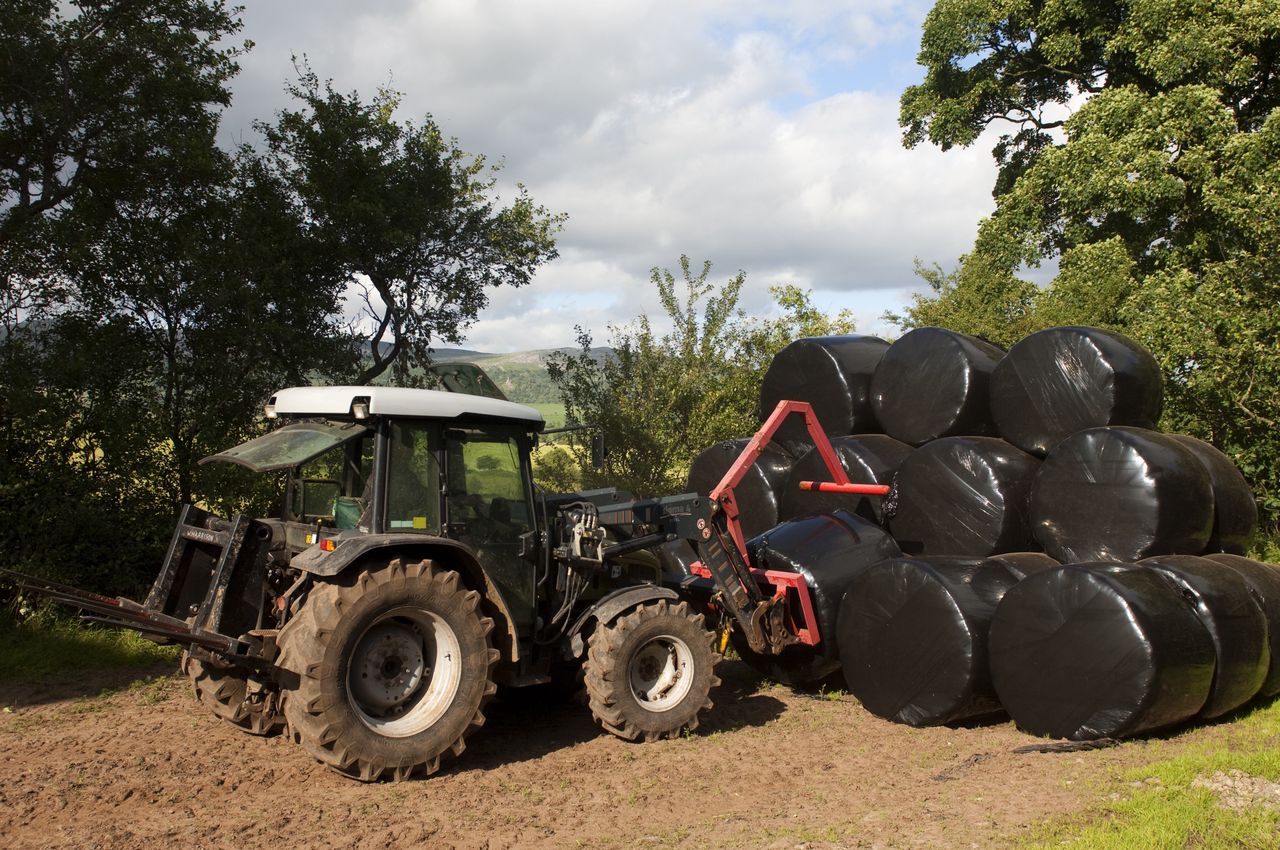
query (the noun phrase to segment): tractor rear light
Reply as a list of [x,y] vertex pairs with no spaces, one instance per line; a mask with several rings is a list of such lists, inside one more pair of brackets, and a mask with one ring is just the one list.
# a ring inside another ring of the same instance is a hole
[[322,539],[319,544],[319,548],[323,551],[334,551],[336,547],[334,540],[330,539]]

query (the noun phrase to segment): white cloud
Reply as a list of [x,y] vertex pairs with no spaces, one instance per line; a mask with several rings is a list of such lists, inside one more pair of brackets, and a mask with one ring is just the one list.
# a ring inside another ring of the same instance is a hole
[[570,215],[559,242],[562,257],[543,269],[529,288],[493,293],[492,304],[470,331],[467,347],[501,350],[572,345],[574,323],[592,328],[602,340],[606,322],[620,323],[655,307],[647,278],[651,266],[676,267],[680,253],[713,260],[718,281],[743,268],[749,273],[744,307],[767,310],[767,286],[786,280],[812,287],[827,308],[853,307],[870,322],[884,310],[900,306],[913,286],[912,258],[950,263],[971,244],[978,218],[990,211],[994,171],[986,145],[944,154],[930,148],[902,149],[896,120],[898,85],[887,89],[876,72],[914,56],[926,3],[727,0],[643,3],[371,0],[358,5],[290,1],[251,5],[245,14],[246,34],[259,44],[245,59],[226,126],[232,131],[281,107],[290,53],[306,53],[317,74],[367,95],[386,82],[405,93],[401,117],[415,118],[429,112],[465,149],[504,160],[503,181],[524,182],[537,202]]

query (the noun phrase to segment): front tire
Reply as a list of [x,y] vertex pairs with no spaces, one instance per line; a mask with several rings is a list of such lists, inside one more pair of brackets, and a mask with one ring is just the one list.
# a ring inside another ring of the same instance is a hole
[[704,627],[702,615],[694,614],[684,601],[672,607],[666,599],[640,606],[610,625],[599,625],[590,636],[588,657],[584,667],[588,703],[595,720],[607,731],[626,740],[655,740],[674,737],[698,727],[700,711],[713,707],[708,691],[720,682],[713,670],[720,657],[712,648],[716,636]]
[[313,756],[339,773],[364,781],[392,778],[397,781],[437,771],[443,753],[462,754],[466,736],[484,723],[483,706],[497,689],[491,675],[500,653],[489,644],[494,622],[479,611],[480,594],[462,587],[457,572],[437,569],[427,560],[406,567],[397,559],[384,567],[359,572],[336,583],[316,584],[299,613],[281,632],[282,666],[298,675],[297,689],[286,693],[284,711],[291,736]]
[[249,680],[245,671],[223,663],[184,652],[181,659],[180,669],[191,681],[196,699],[216,716],[240,730],[253,735],[266,736],[279,732],[285,720],[278,711],[274,693],[268,689],[258,689],[256,693],[251,693]]

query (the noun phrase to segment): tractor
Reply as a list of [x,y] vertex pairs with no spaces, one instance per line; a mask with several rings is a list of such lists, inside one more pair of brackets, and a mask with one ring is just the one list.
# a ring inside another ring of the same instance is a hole
[[[400,780],[437,771],[443,755],[460,756],[499,686],[520,687],[567,679],[583,682],[590,711],[601,728],[630,742],[669,738],[696,727],[717,681],[714,670],[730,638],[760,657],[776,656],[789,646],[822,641],[805,581],[800,575],[753,568],[739,522],[733,489],[784,417],[802,414],[834,480],[813,487],[883,495],[888,488],[850,483],[807,404],[782,402],[712,493],[639,500],[614,489],[552,495],[533,485],[530,457],[545,424],[538,410],[502,399],[440,390],[366,386],[284,388],[271,397],[263,412],[279,426],[264,435],[205,459],[286,476],[279,518],[220,517],[192,504],[183,508],[160,572],[144,602],[111,598],[25,576],[23,586],[80,609],[87,619],[136,630],[159,642],[183,646],[182,665],[199,701],[224,721],[258,736],[283,731],[315,758],[341,774],[364,781]],[[698,558],[689,571],[664,570],[654,552],[673,541],[686,541]]]

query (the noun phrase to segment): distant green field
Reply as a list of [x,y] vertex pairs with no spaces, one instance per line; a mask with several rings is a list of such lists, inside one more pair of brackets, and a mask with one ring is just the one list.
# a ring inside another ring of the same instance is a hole
[[565,423],[565,412],[563,403],[555,403],[540,402],[536,403],[526,403],[527,405],[536,409],[543,415],[547,428],[556,428],[563,427]]

